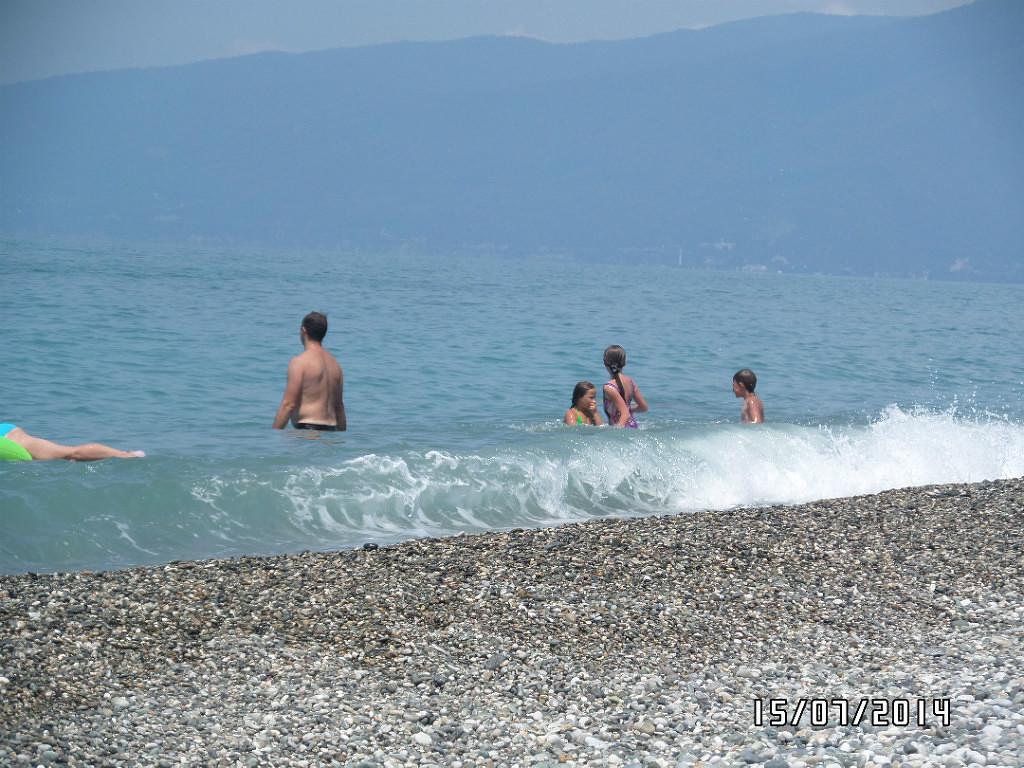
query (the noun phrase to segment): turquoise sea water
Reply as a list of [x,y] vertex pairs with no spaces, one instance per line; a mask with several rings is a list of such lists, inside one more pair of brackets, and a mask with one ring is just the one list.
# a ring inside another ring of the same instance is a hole
[[[224,249],[199,247],[0,242],[3,395],[1,418],[61,443],[96,440],[149,453],[142,461],[0,463],[0,572],[96,569],[217,556],[337,548],[470,531],[546,525],[590,518],[805,501],[912,485],[1024,475],[1024,305],[1021,286],[689,271],[668,266],[589,264],[570,259]],[[328,436],[270,430],[289,358],[299,351],[298,322],[312,308],[329,313],[327,344],[345,367],[349,432]],[[571,429],[559,425],[576,380],[605,381],[601,351],[612,342],[627,348],[631,372],[652,405],[639,431]],[[769,424],[740,427],[730,375],[745,365],[756,370]]]

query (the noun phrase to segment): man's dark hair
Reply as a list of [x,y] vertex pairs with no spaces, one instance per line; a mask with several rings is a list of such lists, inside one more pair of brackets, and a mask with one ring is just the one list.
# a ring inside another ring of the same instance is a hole
[[749,369],[742,369],[734,374],[733,380],[744,386],[749,393],[753,393],[755,390],[757,378],[753,371]]
[[302,327],[306,332],[309,339],[317,342],[321,342],[326,334],[328,327],[327,316],[319,312],[311,312],[304,317],[302,323]]

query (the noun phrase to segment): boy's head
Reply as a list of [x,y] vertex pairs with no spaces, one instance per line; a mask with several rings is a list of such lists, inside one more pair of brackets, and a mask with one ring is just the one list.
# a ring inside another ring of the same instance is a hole
[[317,342],[321,342],[326,334],[328,326],[327,318],[324,314],[317,312],[311,312],[304,317],[301,326],[309,340]]
[[741,397],[747,394],[753,394],[756,388],[757,378],[753,371],[745,368],[736,372],[733,377],[733,390],[737,397]]

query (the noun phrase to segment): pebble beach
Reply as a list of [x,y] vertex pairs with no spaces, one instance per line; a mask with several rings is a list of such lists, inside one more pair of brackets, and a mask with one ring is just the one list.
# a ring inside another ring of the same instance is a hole
[[588,522],[560,527],[410,541],[389,547],[172,564],[116,572],[0,575],[0,765],[237,766],[841,766],[1024,766],[1024,479],[906,489],[807,504]]

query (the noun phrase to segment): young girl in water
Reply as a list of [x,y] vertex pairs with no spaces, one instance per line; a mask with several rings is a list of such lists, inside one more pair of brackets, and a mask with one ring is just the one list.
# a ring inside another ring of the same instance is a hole
[[579,381],[574,389],[572,396],[572,407],[568,409],[564,417],[564,423],[573,426],[583,425],[602,426],[602,420],[597,410],[596,395],[596,387],[590,381]]
[[621,373],[627,361],[625,351],[621,346],[611,345],[604,351],[604,365],[613,378],[603,386],[603,405],[610,426],[637,428],[634,412],[648,412],[648,405],[635,381],[629,376]]

